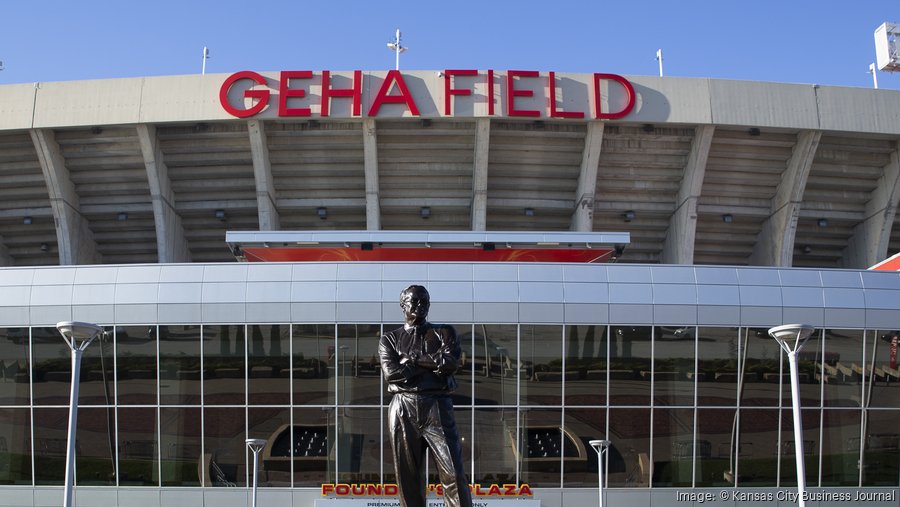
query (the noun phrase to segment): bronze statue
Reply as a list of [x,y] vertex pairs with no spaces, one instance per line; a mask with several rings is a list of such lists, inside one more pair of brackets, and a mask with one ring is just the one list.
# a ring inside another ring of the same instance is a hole
[[446,507],[472,507],[472,499],[463,465],[461,447],[453,413],[453,403],[450,395],[457,385],[454,376],[462,353],[453,326],[428,323],[426,319],[430,306],[430,297],[424,286],[412,285],[401,292],[400,301],[406,322],[404,326],[384,334],[379,341],[379,355],[383,375],[388,384],[388,391],[394,395],[389,408],[389,428],[401,507],[426,507],[425,473],[425,447],[431,450],[443,488],[443,497]]

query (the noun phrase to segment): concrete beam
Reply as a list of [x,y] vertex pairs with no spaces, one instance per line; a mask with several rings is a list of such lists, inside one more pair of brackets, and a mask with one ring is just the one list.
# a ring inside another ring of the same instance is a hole
[[678,195],[676,199],[676,208],[669,221],[669,226],[661,255],[660,261],[665,264],[693,264],[697,217],[697,206],[700,196],[710,149],[715,130],[714,125],[700,125],[695,130],[695,134],[684,171]]
[[490,136],[490,118],[478,118],[476,124],[475,149],[473,163],[473,195],[471,205],[471,227],[473,231],[486,231],[486,225],[489,152]]
[[570,229],[574,231],[589,232],[593,230],[593,212],[599,161],[602,145],[605,122],[595,121],[588,124],[585,140],[577,188],[575,198],[575,209],[571,219]]
[[800,132],[792,153],[772,201],[771,213],[763,225],[750,258],[750,265],[758,265],[788,267],[792,266],[794,243],[801,204],[809,173],[822,135],[821,131],[806,130]]
[[97,245],[87,219],[80,212],[80,202],[53,131],[48,129],[33,129],[29,131],[37,153],[47,187],[55,222],[58,245],[60,265],[99,264],[101,260]]
[[862,269],[867,268],[883,260],[894,252],[888,252],[889,243],[900,197],[900,141],[897,146],[884,170],[866,206],[865,219],[854,227],[853,233],[845,250],[842,259],[843,267]]
[[260,120],[249,120],[248,127],[256,187],[256,192],[258,204],[259,230],[263,231],[280,230],[280,219],[276,204],[276,196],[272,174],[264,122]]
[[147,174],[155,223],[158,255],[158,263],[190,262],[191,258],[181,219],[175,209],[175,198],[164,157],[159,144],[155,127],[153,125],[139,124],[136,128]]
[[378,160],[376,123],[374,118],[364,118],[363,123],[364,171],[365,177],[366,207],[366,218],[367,230],[381,230],[380,211],[380,204],[379,200],[380,192],[378,169]]

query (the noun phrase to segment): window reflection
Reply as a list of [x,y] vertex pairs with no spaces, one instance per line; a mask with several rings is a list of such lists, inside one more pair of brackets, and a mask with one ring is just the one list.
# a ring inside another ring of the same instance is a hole
[[567,367],[563,371],[562,348],[562,326],[555,326],[521,325],[519,331],[520,335],[521,365],[521,379],[520,383],[521,397],[521,405],[553,405],[560,406],[562,402],[562,385],[564,379],[580,377],[580,372],[576,369]]
[[381,326],[377,324],[347,324],[338,326],[337,350],[338,368],[338,405],[378,405],[381,400],[381,371],[378,356],[378,345],[381,334]]
[[[34,434],[34,459],[35,485],[63,485],[65,474],[69,408],[35,408],[33,412]],[[81,444],[76,440],[76,453],[80,452]]]
[[697,410],[697,443],[695,467],[695,486],[700,487],[729,487],[734,485],[734,476],[737,440],[737,409],[710,409],[704,408]]
[[653,418],[653,452],[652,485],[656,487],[691,487],[693,479],[693,466],[694,452],[699,457],[708,457],[711,453],[711,442],[699,439],[695,441],[693,429],[693,409],[663,409],[654,409]]
[[[292,433],[290,407],[250,407],[248,411],[248,438],[261,438],[267,440],[267,444],[259,454],[258,485],[262,487],[291,487]],[[248,449],[247,456],[249,471],[252,480],[253,453]]]
[[[823,341],[821,337],[822,329],[815,329],[803,347],[797,355],[797,362],[800,398],[802,407],[806,408],[819,407],[821,402],[823,363]],[[782,390],[782,406],[788,408],[792,406],[792,398],[789,363],[786,354],[783,361]]]
[[174,325],[170,326],[159,326],[158,330],[159,344],[159,395],[161,404],[200,404],[200,389],[201,363],[200,359],[201,329],[199,325]]
[[518,330],[516,325],[476,325],[474,338],[475,400],[475,405],[496,405],[515,406],[517,402],[517,392],[519,367],[517,338]]
[[248,402],[252,405],[286,405],[290,403],[290,327],[286,325],[249,325],[248,364]]
[[160,412],[160,444],[162,486],[201,486],[198,472],[202,467],[201,408],[175,408],[161,407]]
[[36,327],[31,329],[33,366],[33,393],[35,405],[69,405],[71,374],[71,352],[58,331],[55,327]]
[[[780,384],[782,376],[782,350],[775,340],[768,336],[768,328],[743,328],[742,333],[741,351],[743,362],[743,378],[738,377],[740,406],[779,406]],[[788,365],[784,364],[783,374],[788,374]]]
[[874,407],[888,407],[895,408],[900,407],[900,373],[898,369],[900,341],[900,331],[893,330],[883,331],[870,332],[866,345],[865,372],[867,380],[866,387],[868,393],[866,393],[867,406]]
[[212,408],[206,407],[204,411],[204,451],[202,462],[203,484],[207,487],[241,487],[246,485],[246,448],[245,417],[244,408]]
[[611,453],[613,446],[622,460],[622,466],[611,467],[607,479],[608,487],[649,487],[651,479],[650,437],[650,422],[651,412],[649,408],[609,408],[609,438],[611,442]]
[[863,468],[863,486],[897,486],[900,475],[900,439],[897,422],[900,418],[900,410],[866,410],[864,420],[866,437],[865,442]]
[[335,392],[334,379],[335,357],[335,326],[331,324],[304,324],[293,326],[293,363],[292,367],[293,385],[293,404],[298,405],[333,405]]
[[78,408],[77,432],[78,450],[76,454],[76,485],[116,485],[115,468],[115,451],[116,447],[114,431],[115,425],[115,412],[113,407],[106,408]]
[[[815,409],[801,409],[803,448],[806,479],[807,486],[814,487],[818,485],[819,469],[819,428],[821,424],[821,410]],[[780,486],[797,486],[795,439],[792,410],[784,408],[781,412],[782,423],[781,442],[781,477]]]
[[326,482],[335,482],[335,454],[333,444],[335,440],[335,413],[333,408],[294,408],[294,415],[292,445],[294,460],[294,487],[316,487]]
[[[566,408],[564,412],[564,429],[574,447],[565,452],[563,463],[563,487],[596,487],[598,481],[596,452],[589,444],[590,440],[607,438],[606,429],[606,410],[602,408]],[[606,451],[606,460],[604,464],[604,475],[617,474],[622,475],[625,470],[625,464],[619,449],[613,442]]]
[[822,367],[822,374],[824,378],[824,397],[823,404],[827,407],[861,407],[862,385],[862,377],[856,372],[862,363],[863,343],[864,332],[860,330],[848,330],[826,329],[824,335],[824,363]]
[[352,409],[338,409],[337,459],[338,482],[345,483],[381,483],[382,448],[381,443],[385,437],[381,434],[380,414],[381,408],[356,408]]
[[[114,335],[112,327],[106,327],[103,333],[99,334],[84,351],[81,362],[79,396],[79,405],[114,405],[114,346],[113,341]],[[58,330],[56,334],[57,339],[62,340]],[[71,350],[67,353],[71,356]]]
[[741,409],[739,416],[739,428],[737,482],[738,486],[751,487],[776,486],[777,480],[779,425],[779,411],[774,409]]
[[30,396],[29,387],[30,380],[28,359],[29,355],[29,328],[0,328],[0,405],[28,405]]
[[825,409],[823,413],[822,422],[822,471],[821,486],[846,486],[857,487],[859,482],[860,432],[861,414],[859,410]]
[[228,325],[210,326],[203,326],[203,350],[204,404],[221,405],[227,404],[234,405],[245,403],[245,325]]
[[157,426],[157,408],[138,408],[128,407],[118,409],[118,451],[119,485],[124,486],[159,486]]
[[650,405],[651,381],[651,343],[652,328],[643,326],[611,326],[610,353],[609,388],[611,405]]
[[735,406],[737,397],[739,349],[738,344],[738,330],[734,328],[715,328],[699,327],[698,332],[698,344],[697,405],[702,406]]
[[156,404],[157,398],[157,337],[156,326],[133,326],[129,327],[117,327],[115,331],[117,362],[117,395],[119,404]]
[[[457,334],[461,350],[461,354],[459,368],[455,375],[458,387],[452,395],[454,404],[456,407],[472,404],[473,374],[473,335],[472,331],[473,327],[471,324],[453,324]],[[386,392],[384,398],[386,403],[390,403]]]
[[587,454],[584,449],[579,449],[579,442],[561,426],[561,414],[559,410],[541,409],[523,409],[521,413],[521,424],[519,438],[520,445],[515,449],[518,456],[520,471],[520,481],[536,487],[560,487],[561,473],[563,457],[574,458]]
[[0,485],[31,485],[32,481],[31,458],[31,436],[30,432],[31,422],[29,409],[18,409],[0,409]]
[[515,409],[475,409],[474,420],[474,438],[475,460],[470,476],[470,482],[488,485],[494,483],[500,484],[516,482],[516,469],[517,429],[516,413]]
[[567,327],[565,339],[566,347],[565,358],[567,374],[565,380],[565,403],[570,406],[577,405],[600,405],[606,403],[607,374],[608,326],[596,326],[580,325]]
[[660,326],[654,328],[654,351],[653,388],[655,404],[660,405],[671,405],[692,406],[694,401],[694,379],[696,378],[694,353],[695,349],[696,330],[695,326],[678,326],[664,327]]

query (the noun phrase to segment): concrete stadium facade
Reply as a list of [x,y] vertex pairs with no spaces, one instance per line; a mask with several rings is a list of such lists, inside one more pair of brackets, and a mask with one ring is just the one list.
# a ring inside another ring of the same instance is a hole
[[[900,475],[900,374],[895,366],[900,310],[900,273],[862,271],[900,248],[895,216],[900,194],[900,92],[786,84],[523,71],[444,70],[399,72],[289,71],[0,86],[0,324],[0,438],[8,458],[0,460],[1,506],[40,506],[60,503],[68,385],[67,350],[53,327],[57,321],[80,320],[105,325],[111,334],[87,352],[82,378],[76,505],[247,505],[250,464],[244,438],[267,438],[260,500],[298,506],[322,503],[322,483],[391,483],[383,437],[385,389],[371,357],[373,339],[399,321],[398,291],[411,283],[427,284],[434,300],[432,320],[452,323],[464,338],[467,363],[455,401],[473,483],[528,483],[544,507],[596,502],[596,459],[586,441],[609,437],[609,502],[639,505],[696,505],[713,494],[721,505],[787,505],[794,480],[788,365],[765,329],[799,321],[817,327],[800,363],[807,483],[820,496],[808,505],[896,505]],[[292,231],[389,233],[396,231],[587,234],[629,233],[615,264],[440,262],[237,263],[225,231]]]

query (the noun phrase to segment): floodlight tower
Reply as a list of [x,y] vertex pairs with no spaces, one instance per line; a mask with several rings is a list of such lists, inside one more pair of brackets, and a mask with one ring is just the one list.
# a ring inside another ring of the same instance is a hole
[[201,74],[205,75],[206,67],[206,63],[210,56],[208,47],[204,46],[203,48],[202,57],[202,63]]
[[395,39],[392,41],[387,43],[387,47],[392,51],[395,52],[395,70],[399,70],[399,64],[400,54],[410,49],[401,45],[401,32],[399,28],[396,30]]

